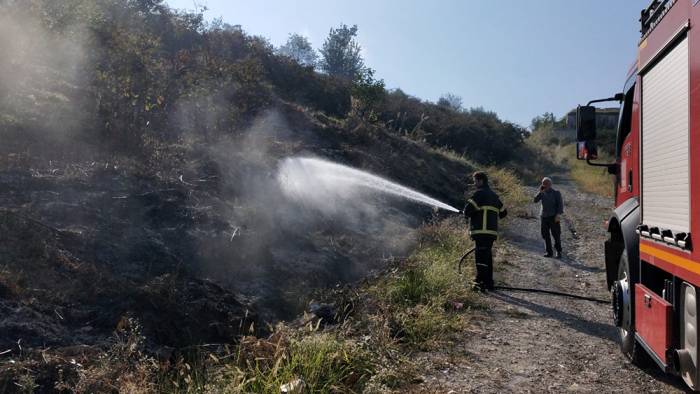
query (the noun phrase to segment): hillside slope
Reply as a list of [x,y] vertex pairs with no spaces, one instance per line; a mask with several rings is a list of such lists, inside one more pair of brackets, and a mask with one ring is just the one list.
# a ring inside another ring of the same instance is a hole
[[392,256],[407,256],[416,244],[416,229],[427,220],[444,215],[424,206],[373,193],[360,200],[341,199],[333,202],[342,209],[329,213],[284,197],[275,174],[281,159],[297,156],[318,157],[370,171],[459,207],[466,181],[477,165],[407,131],[425,126],[440,147],[453,140],[470,146],[462,151],[479,158],[502,159],[517,168],[528,152],[506,157],[510,145],[517,151],[522,136],[515,126],[503,123],[493,114],[452,112],[394,92],[375,110],[387,118],[395,109],[401,113],[402,124],[364,116],[353,109],[352,83],[326,76],[275,55],[267,43],[232,26],[205,26],[200,16],[172,11],[158,1],[0,1],[0,43],[6,54],[0,61],[0,313],[0,375],[0,391],[13,389],[27,370],[37,371],[31,379],[40,391],[62,390],[81,379],[70,360],[89,359],[137,338],[144,353],[166,361],[194,345],[236,342],[243,333],[266,334],[277,320],[292,319],[304,311],[317,290],[355,281],[385,267]]

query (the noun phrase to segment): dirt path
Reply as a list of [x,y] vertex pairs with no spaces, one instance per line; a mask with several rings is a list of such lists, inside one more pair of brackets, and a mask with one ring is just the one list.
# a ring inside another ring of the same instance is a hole
[[[680,379],[663,375],[653,367],[642,369],[628,362],[618,349],[616,328],[611,326],[610,305],[540,294],[497,291],[484,296],[489,310],[476,316],[474,328],[465,334],[464,341],[456,344],[449,352],[423,354],[418,357],[422,364],[431,365],[422,383],[414,388],[416,392],[460,393],[465,392],[556,392],[569,391],[602,392],[683,392],[684,386]],[[566,216],[563,228],[564,260],[543,259],[543,245],[539,234],[538,207],[533,204],[529,215],[509,219],[495,258],[496,285],[549,289],[606,299],[603,259],[604,223],[610,212],[610,199],[581,193],[565,179],[554,179],[565,200]]]

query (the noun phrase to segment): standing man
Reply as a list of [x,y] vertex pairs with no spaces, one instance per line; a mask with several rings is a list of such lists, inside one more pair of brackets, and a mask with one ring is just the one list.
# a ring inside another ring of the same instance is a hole
[[476,276],[474,290],[481,291],[492,290],[494,286],[493,275],[492,246],[498,236],[498,220],[507,217],[507,211],[497,194],[489,187],[487,174],[483,172],[475,172],[472,178],[477,189],[468,201],[464,209],[464,215],[470,220],[470,235],[475,244]]
[[539,192],[534,199],[534,203],[541,202],[541,234],[545,241],[546,251],[545,257],[549,258],[553,257],[552,245],[550,235],[554,238],[554,244],[557,254],[557,258],[562,258],[561,231],[560,219],[563,212],[563,200],[560,192],[552,188],[552,181],[549,177],[545,177],[542,181]]

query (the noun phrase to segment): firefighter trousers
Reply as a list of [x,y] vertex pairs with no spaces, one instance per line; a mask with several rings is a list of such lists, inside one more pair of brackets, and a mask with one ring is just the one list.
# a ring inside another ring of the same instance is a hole
[[547,254],[552,255],[553,253],[551,236],[554,238],[554,247],[558,253],[562,253],[561,236],[561,227],[560,223],[556,222],[554,216],[550,217],[541,217],[541,234],[545,242],[546,252]]
[[471,236],[475,243],[476,276],[475,281],[476,285],[483,289],[490,290],[494,288],[493,273],[493,266],[492,247],[497,237],[493,235],[483,234],[480,234]]

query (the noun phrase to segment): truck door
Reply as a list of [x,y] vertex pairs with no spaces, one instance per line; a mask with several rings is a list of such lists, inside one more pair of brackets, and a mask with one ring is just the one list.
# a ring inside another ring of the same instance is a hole
[[632,76],[625,87],[625,97],[622,104],[618,126],[616,149],[616,155],[619,165],[617,170],[616,195],[616,205],[619,206],[630,198],[638,196],[639,185],[638,184],[638,158],[639,156],[638,133],[631,130],[639,130],[639,120],[638,89],[636,89],[636,76]]

